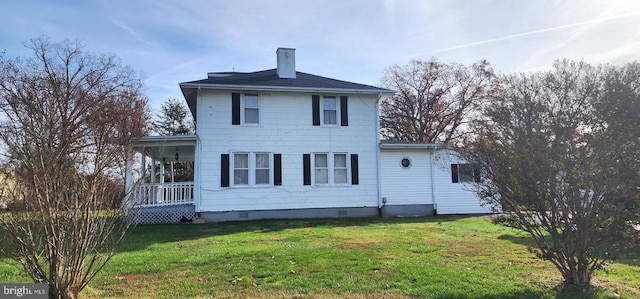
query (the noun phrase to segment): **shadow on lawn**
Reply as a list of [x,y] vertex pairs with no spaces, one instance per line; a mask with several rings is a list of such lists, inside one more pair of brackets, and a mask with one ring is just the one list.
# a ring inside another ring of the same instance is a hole
[[574,299],[606,298],[612,297],[613,296],[610,291],[600,287],[592,287],[585,289],[571,289],[569,290],[565,289],[563,284],[558,284],[554,289],[544,291],[542,290],[529,289],[514,293],[503,293],[488,295],[479,295],[475,296],[471,294],[448,294],[441,296],[437,296],[432,298],[444,299],[447,298],[483,299],[506,298],[516,298],[521,299],[532,298],[551,298]]
[[[637,248],[629,248],[618,253],[618,257],[613,259],[614,262],[625,264],[631,266],[640,267],[640,253]],[[501,240],[506,240],[511,242],[517,244],[529,247],[535,246],[535,242],[531,236],[517,236],[513,235],[503,234],[497,238]],[[551,238],[549,236],[548,241],[551,242]]]
[[133,227],[128,231],[124,241],[119,247],[118,252],[127,252],[140,250],[154,244],[200,239],[209,237],[251,232],[258,233],[264,233],[282,231],[290,229],[299,229],[321,227],[325,228],[338,227],[348,227],[381,226],[389,224],[414,223],[439,223],[456,221],[470,216],[434,216],[430,217],[400,218],[338,218],[304,219],[260,220],[235,221],[200,224],[183,223],[175,224],[140,225]]

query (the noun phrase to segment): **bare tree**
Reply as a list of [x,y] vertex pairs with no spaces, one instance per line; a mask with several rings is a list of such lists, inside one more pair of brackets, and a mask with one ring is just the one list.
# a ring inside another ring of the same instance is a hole
[[[633,243],[637,235],[630,224],[637,219],[640,179],[638,154],[640,150],[640,128],[636,114],[630,115],[633,120],[620,117],[628,106],[634,106],[637,113],[640,96],[640,69],[637,63],[618,69],[606,66],[594,67],[582,62],[558,61],[551,72],[503,76],[491,99],[491,105],[485,106],[482,116],[474,125],[474,135],[464,156],[479,166],[482,176],[479,187],[481,197],[486,201],[513,213],[535,242],[535,252],[555,265],[562,275],[567,286],[588,287],[595,270],[614,257],[618,251]],[[627,126],[626,122],[635,122],[634,128]]]
[[75,298],[111,258],[127,227],[120,219],[120,209],[100,210],[104,198],[121,198],[122,191],[113,188],[113,180],[120,177],[126,154],[130,153],[133,142],[147,131],[148,113],[145,97],[141,94],[142,84],[131,69],[122,65],[113,55],[96,55],[86,52],[80,42],[52,42],[44,36],[30,40],[25,46],[33,52],[29,58],[0,59],[0,142],[4,148],[5,176],[14,182],[7,195],[11,196],[15,204],[11,214],[0,217],[1,250],[7,256],[19,262],[34,281],[49,284],[50,298]]
[[391,140],[436,143],[457,143],[466,132],[466,124],[469,114],[477,108],[491,87],[491,81],[494,76],[493,70],[487,61],[480,61],[469,67],[454,63],[444,64],[433,59],[429,61],[412,60],[407,66],[395,66],[387,69],[382,80],[384,86],[398,91],[395,95],[381,104],[381,133],[384,138]]

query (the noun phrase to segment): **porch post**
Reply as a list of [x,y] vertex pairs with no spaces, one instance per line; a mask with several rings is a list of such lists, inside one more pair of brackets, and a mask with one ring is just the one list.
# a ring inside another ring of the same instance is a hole
[[125,199],[123,203],[125,206],[130,206],[134,203],[126,199],[131,199],[132,193],[132,158],[129,153],[126,155],[125,170],[125,194],[129,195],[125,198]]
[[165,164],[164,166],[165,162],[163,161],[161,161],[160,166],[159,172],[160,170],[159,178],[159,182],[157,183],[164,184],[164,176],[165,168],[164,170]]
[[129,156],[126,157],[125,176],[125,186],[126,190],[130,190],[130,189],[132,185],[132,158]]
[[155,158],[152,157],[151,165],[151,169],[150,184],[155,184],[156,176],[156,162]]
[[145,183],[146,169],[146,156],[143,151],[141,154],[142,157],[141,162],[142,171],[141,172],[141,180],[140,180],[143,185]]

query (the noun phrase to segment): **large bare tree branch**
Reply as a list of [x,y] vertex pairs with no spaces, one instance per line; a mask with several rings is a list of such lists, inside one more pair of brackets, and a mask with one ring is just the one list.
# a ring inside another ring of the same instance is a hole
[[459,143],[467,131],[466,124],[468,116],[481,105],[487,93],[491,88],[491,81],[494,76],[490,65],[485,61],[479,61],[470,67],[466,67],[458,64],[444,64],[433,59],[429,61],[412,60],[407,66],[394,66],[387,69],[383,78],[383,86],[399,91],[396,95],[381,104],[381,133],[383,137],[390,140],[435,143]]
[[128,225],[120,221],[121,212],[119,203],[124,195],[118,176],[112,175],[120,169],[135,140],[147,132],[148,112],[141,81],[132,70],[124,66],[112,55],[97,55],[86,52],[79,42],[52,42],[42,36],[25,44],[34,54],[26,59],[0,59],[0,139],[4,152],[2,175],[10,179],[12,188],[4,196],[12,199],[12,214],[0,216],[0,233],[3,238],[0,248],[5,255],[20,262],[34,281],[48,283],[51,298],[75,298],[111,258],[117,245],[124,235]]

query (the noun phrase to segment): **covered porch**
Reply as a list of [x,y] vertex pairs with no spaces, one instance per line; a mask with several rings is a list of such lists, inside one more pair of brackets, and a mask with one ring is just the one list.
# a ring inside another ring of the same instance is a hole
[[167,223],[191,221],[195,216],[194,193],[194,172],[195,148],[197,141],[197,135],[174,135],[172,136],[147,136],[138,141],[134,148],[139,154],[127,161],[126,187],[129,192],[127,204],[132,212],[130,216],[137,224],[150,223]]

